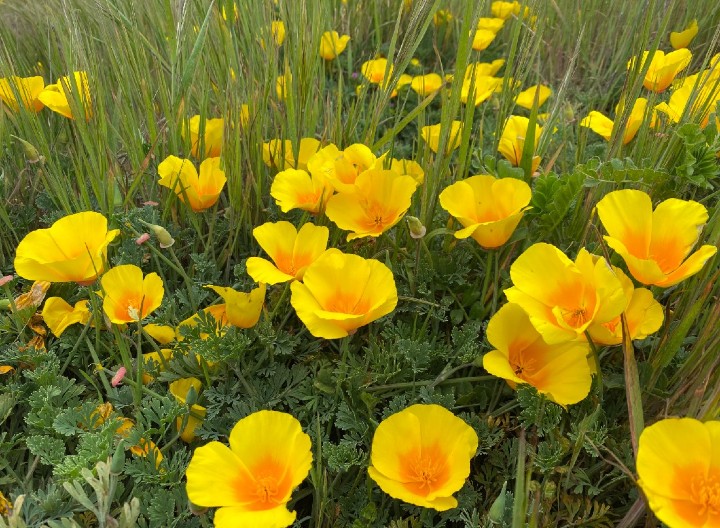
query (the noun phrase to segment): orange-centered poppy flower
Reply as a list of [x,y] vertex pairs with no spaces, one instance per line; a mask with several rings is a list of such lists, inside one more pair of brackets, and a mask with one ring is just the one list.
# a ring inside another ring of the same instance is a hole
[[220,167],[220,158],[207,158],[200,165],[200,170],[199,174],[190,160],[179,158],[175,156],[168,156],[158,167],[158,173],[162,177],[158,180],[158,184],[172,190],[182,202],[187,203],[196,213],[213,206],[217,201],[227,181],[224,171]]
[[[266,283],[261,283],[258,287],[252,290],[249,293],[239,292],[229,287],[225,287],[209,285],[207,288],[211,289],[221,296],[225,302],[223,305],[215,305],[210,312],[217,321],[222,322],[227,321],[228,324],[245,329],[253,327],[258,321],[261,314],[264,303],[266,291]],[[224,306],[224,310],[220,307]]]
[[273,263],[258,257],[250,257],[246,264],[248,273],[255,281],[270,284],[275,284],[292,280],[302,280],[307,266],[311,264],[326,250],[329,236],[329,231],[327,227],[319,226],[309,223],[304,224],[299,231],[289,222],[281,221],[276,223],[266,223],[253,229],[253,235],[262,249],[269,255]]
[[328,179],[338,192],[354,192],[354,185],[358,176],[367,169],[375,167],[378,161],[382,161],[382,156],[379,160],[367,145],[357,143],[349,146],[341,151],[334,144],[330,144],[316,152],[308,161],[308,169],[314,177],[322,176]]
[[397,291],[393,275],[389,268],[375,259],[365,259],[356,255],[345,254],[336,249],[329,249],[307,268],[302,283],[296,281],[291,284],[291,303],[300,318],[313,336],[329,339],[335,339],[347,336],[359,328],[393,311],[397,303]]
[[439,197],[441,206],[465,227],[455,233],[455,238],[462,239],[470,236],[484,248],[495,248],[505,244],[514,231],[528,207],[531,197],[530,187],[523,181],[513,178],[497,179],[490,175],[478,175],[454,183],[442,191]]
[[[196,158],[220,157],[223,143],[224,125],[224,119],[220,118],[202,119],[200,115],[195,115],[188,121],[186,129],[183,130],[183,135],[189,137],[191,148],[191,154]],[[203,128],[201,137],[201,127]]]
[[19,110],[21,105],[25,109],[32,112],[39,112],[45,105],[39,100],[39,95],[45,88],[44,79],[40,76],[24,78],[13,76],[6,78],[0,78],[0,101],[4,102],[8,107],[15,111]]
[[186,471],[187,483],[186,488],[189,500],[195,505],[207,507],[219,507],[215,514],[214,522],[215,528],[235,528],[242,527],[265,528],[282,528],[292,525],[296,517],[296,512],[286,509],[293,490],[308,476],[312,462],[311,441],[309,436],[303,432],[299,421],[287,413],[264,410],[252,414],[238,422],[231,431],[229,438],[230,446],[214,441],[196,449]]
[[411,84],[411,88],[419,95],[422,97],[426,97],[443,86],[444,82],[443,78],[438,73],[431,73],[425,75],[413,77]]
[[[692,58],[692,54],[686,47],[666,54],[660,50],[653,52],[650,62],[643,84],[645,88],[657,93],[662,92],[669,87],[676,76],[690,64]],[[641,69],[651,52],[644,50],[641,61]],[[633,57],[628,63],[628,69],[633,68],[635,64],[636,57]]]
[[[372,84],[381,84],[385,78],[386,69],[388,68],[388,60],[383,58],[376,59],[364,62],[361,68],[362,73]],[[389,65],[388,77],[392,76],[393,66]]]
[[112,323],[120,324],[140,321],[160,306],[164,295],[164,288],[162,279],[154,272],[144,276],[142,270],[134,265],[128,264],[114,267],[104,274],[101,279],[101,283],[103,290],[103,310]]
[[509,303],[504,306],[490,319],[487,329],[487,339],[495,349],[483,357],[483,366],[490,374],[505,379],[512,386],[525,383],[534,386],[539,393],[547,395],[551,400],[561,405],[573,404],[582,400],[588,395],[592,382],[592,376],[587,359],[590,349],[587,341],[569,341],[551,345],[546,343],[531,323],[529,317],[519,305]]
[[457,501],[452,495],[461,489],[470,473],[470,462],[478,449],[478,436],[468,424],[443,407],[433,404],[416,404],[390,416],[380,423],[374,434],[371,451],[371,464],[368,470],[369,475],[385,493],[407,503],[442,511],[457,507]]
[[604,258],[595,259],[584,248],[580,250],[574,263],[554,245],[543,243],[536,243],[523,252],[512,265],[509,272],[514,286],[504,291],[510,303],[519,304],[528,315],[532,324],[547,343],[552,344],[583,337],[584,332],[593,324],[602,324],[613,320],[625,310],[627,303],[622,284]]
[[84,111],[86,120],[91,119],[93,112],[88,77],[86,71],[78,71],[73,73],[72,78],[68,76],[61,77],[56,84],[46,86],[44,90],[38,95],[39,100],[51,110],[71,119],[75,118],[73,110],[75,106],[75,99],[78,99]]
[[717,246],[705,245],[690,254],[698,240],[703,227],[709,218],[705,207],[697,202],[671,198],[660,203],[653,212],[651,198],[643,191],[627,189],[608,193],[597,205],[598,216],[609,235],[604,237],[608,245],[622,257],[634,278],[644,284],[666,287],[674,285],[699,272],[707,261],[717,253]]
[[296,208],[313,213],[318,213],[324,210],[328,200],[335,191],[332,182],[322,174],[317,172],[309,173],[304,170],[290,168],[280,172],[275,177],[271,185],[270,193],[284,214]]
[[720,421],[709,421],[704,423],[692,418],[667,418],[644,429],[640,436],[636,467],[639,478],[638,483],[648,500],[650,507],[659,520],[670,528],[711,528],[720,526]]
[[18,244],[14,265],[18,275],[29,280],[45,280],[51,282],[76,282],[82,284],[92,283],[104,270],[108,245],[121,232],[117,229],[107,231],[107,220],[102,214],[95,212],[81,212],[64,217],[58,220],[49,228],[32,231]]
[[[521,162],[526,138],[529,125],[529,119],[522,116],[510,116],[505,124],[498,147],[498,151],[514,166],[519,166]],[[535,129],[533,154],[537,148],[542,130],[540,126],[536,124]],[[539,156],[533,156],[532,161],[532,173],[536,171],[541,161]]]

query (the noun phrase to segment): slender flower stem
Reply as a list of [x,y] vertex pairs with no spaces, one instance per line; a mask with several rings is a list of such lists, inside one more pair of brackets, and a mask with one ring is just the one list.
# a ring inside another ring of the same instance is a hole
[[597,347],[593,341],[587,329],[584,333],[592,352],[593,360],[595,366],[596,372],[596,377],[595,379],[598,391],[598,396],[602,402],[603,396],[603,379],[599,356],[599,352]]

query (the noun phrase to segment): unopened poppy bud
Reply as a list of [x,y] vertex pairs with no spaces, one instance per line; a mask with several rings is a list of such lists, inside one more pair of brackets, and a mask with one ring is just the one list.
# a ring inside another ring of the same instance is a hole
[[38,162],[43,163],[45,159],[32,144],[16,136],[12,135],[12,137],[18,140],[22,144],[25,155],[29,163],[33,164]]
[[112,387],[117,387],[122,381],[127,371],[125,367],[121,367],[117,370],[116,374],[112,377],[111,382]]
[[170,234],[164,227],[157,225],[141,221],[144,225],[148,227],[156,237],[158,239],[160,247],[164,249],[172,246],[175,242],[174,238]]
[[110,471],[113,474],[117,475],[121,473],[124,467],[125,461],[125,450],[124,443],[122,440],[117,446],[111,460]]
[[146,241],[150,239],[150,235],[148,233],[144,233],[138,237],[135,241],[136,245],[141,245],[145,243]]
[[411,237],[414,239],[420,239],[424,237],[426,233],[427,229],[426,228],[417,217],[411,216],[406,216]]
[[197,402],[198,394],[195,388],[196,387],[190,386],[189,390],[187,392],[185,399],[186,404],[190,407],[191,407]]
[[4,286],[4,285],[9,283],[10,282],[14,279],[14,275],[7,275],[0,278],[0,286]]
[[506,495],[507,481],[503,485],[501,492],[497,498],[496,498],[488,512],[488,518],[492,524],[501,524],[504,518],[504,514],[506,499]]

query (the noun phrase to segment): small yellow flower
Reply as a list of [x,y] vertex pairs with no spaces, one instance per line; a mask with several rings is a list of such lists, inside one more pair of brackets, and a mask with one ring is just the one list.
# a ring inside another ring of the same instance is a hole
[[[630,115],[628,118],[623,138],[623,144],[629,143],[636,135],[640,127],[644,121],[647,105],[647,99],[643,98],[638,98],[634,104]],[[598,111],[592,111],[581,121],[580,126],[587,127],[608,141],[610,140],[615,124],[614,122]],[[616,113],[622,110],[618,107]]]
[[[224,126],[224,119],[220,118],[202,119],[200,115],[192,116],[183,130],[183,136],[189,138],[191,146],[191,154],[196,158],[210,158],[220,156],[223,144]],[[201,127],[203,127],[203,133],[201,139]]]
[[271,23],[271,33],[274,40],[277,46],[281,46],[285,40],[286,32],[284,22],[280,20],[276,20]]
[[296,208],[316,214],[324,210],[329,199],[334,192],[334,186],[324,175],[316,173],[308,174],[306,170],[287,169],[276,174],[271,187],[270,194],[284,213]]
[[542,85],[534,85],[519,93],[515,101],[517,105],[527,109],[532,110],[537,92],[539,92],[538,97],[538,108],[542,106],[550,96],[552,94],[552,90],[548,86]]
[[144,370],[142,376],[142,381],[144,385],[148,385],[154,381],[155,377],[148,372],[155,372],[162,372],[167,361],[173,357],[173,353],[172,349],[160,349],[160,352],[151,352],[143,354],[143,360]]
[[[653,51],[650,60],[650,64],[645,77],[643,85],[647,89],[657,93],[662,92],[671,85],[676,76],[690,64],[692,58],[692,54],[687,48],[682,48],[667,54],[660,50]],[[644,51],[642,56],[640,68],[643,68],[645,62],[650,55],[650,51]],[[628,63],[628,69],[634,68],[637,57],[633,57]]]
[[354,192],[356,179],[363,172],[376,165],[378,159],[367,145],[356,143],[341,151],[333,144],[328,145],[317,152],[307,161],[308,169],[314,177],[321,176],[329,180],[338,192]]
[[107,220],[102,214],[95,212],[82,212],[63,217],[55,222],[50,228],[36,230],[28,234],[18,245],[14,265],[17,275],[29,280],[44,280],[52,282],[76,282],[82,284],[90,284],[103,272],[107,255],[107,246],[121,232],[117,229],[107,231]]
[[[180,432],[180,437],[184,442],[189,443],[195,439],[195,431],[198,426],[201,425],[206,414],[206,408],[197,404],[192,404],[190,408],[185,427]],[[182,378],[170,383],[169,388],[170,392],[180,404],[186,405],[186,397],[191,387],[199,394],[202,387],[202,382],[196,378]],[[176,425],[179,431],[184,418],[179,416],[176,420]]]
[[388,417],[378,425],[373,438],[371,450],[371,464],[368,470],[369,475],[385,493],[406,503],[442,511],[457,507],[457,501],[452,495],[461,489],[470,473],[470,462],[478,449],[478,436],[468,424],[443,407],[433,404],[416,404]]
[[669,287],[682,281],[700,271],[706,262],[716,254],[717,246],[705,245],[690,254],[698,240],[703,227],[708,219],[707,209],[701,203],[671,198],[660,203],[653,211],[651,198],[640,190],[625,189],[608,193],[597,205],[598,216],[609,235],[604,237],[608,245],[622,257],[634,278],[644,284]]
[[425,173],[421,165],[414,160],[400,159],[392,158],[389,170],[390,170],[399,175],[410,175],[415,181],[417,186],[423,185]]
[[425,75],[413,77],[411,84],[411,88],[421,97],[425,97],[436,91],[444,85],[444,81],[442,77],[436,73],[431,73]]
[[709,528],[718,526],[720,520],[720,421],[702,422],[693,418],[667,418],[645,428],[640,436],[636,466],[639,478],[638,483],[649,503],[650,508],[661,522],[671,528]]
[[510,18],[514,15],[516,16],[520,14],[521,6],[518,1],[507,2],[509,1],[493,1],[491,4],[491,12],[494,17],[506,20]]
[[496,36],[496,32],[486,29],[477,29],[473,35],[472,48],[477,51],[481,51],[486,49],[492,43]]
[[38,112],[45,106],[39,98],[40,93],[44,90],[45,86],[43,78],[38,76],[23,78],[15,76],[6,78],[0,78],[0,101],[4,102],[8,107],[15,111],[19,110],[21,105],[25,109],[32,112]]
[[57,337],[61,336],[68,326],[78,323],[84,325],[90,320],[91,314],[88,308],[88,301],[84,300],[78,301],[73,308],[66,301],[59,297],[51,297],[46,300],[42,313],[42,316],[46,324],[52,333]]
[[287,96],[288,91],[292,84],[293,75],[290,71],[286,71],[283,75],[278,76],[276,80],[276,93],[279,100],[285,101]]
[[129,264],[114,267],[104,274],[101,279],[101,283],[103,290],[103,310],[112,323],[120,324],[141,321],[161,305],[164,294],[163,280],[154,272],[144,276],[142,270],[137,266]]
[[[525,143],[525,139],[529,126],[529,118],[514,115],[509,117],[504,126],[500,141],[498,147],[498,151],[514,166],[519,166],[521,162]],[[542,127],[536,124],[535,129],[534,145],[533,152],[537,149],[542,131]],[[541,161],[539,156],[535,155],[532,159],[532,166],[531,171],[534,173],[537,169]]]
[[214,516],[214,525],[219,528],[250,526],[254,528],[283,528],[293,525],[297,513],[286,508],[293,491],[308,475],[312,462],[311,440],[294,417],[286,413],[264,410],[252,414],[241,420],[233,427],[229,437],[230,448],[219,442],[213,441],[195,450],[186,472],[187,482],[186,489],[189,500],[194,504],[205,507],[219,507]]
[[337,31],[327,31],[322,34],[319,53],[324,60],[333,60],[344,51],[351,37],[347,35],[340,36]]
[[225,287],[209,285],[205,287],[214,291],[223,298],[226,304],[213,307],[219,310],[219,306],[224,306],[224,313],[218,313],[214,314],[216,319],[225,319],[231,325],[245,329],[253,327],[258,322],[264,302],[266,291],[266,283],[261,283],[258,288],[253,289],[250,293],[239,292],[229,287]]
[[[88,77],[86,71],[78,71],[73,73],[72,80],[69,76],[62,77],[53,85],[48,85],[38,96],[39,100],[51,110],[71,119],[74,119],[73,109],[75,106],[75,97],[79,99],[80,103],[83,108],[86,120],[91,119],[93,112]],[[74,95],[77,90],[79,95]]]
[[294,146],[290,140],[273,139],[267,142],[263,143],[263,161],[269,167],[274,167],[279,170],[290,169],[308,170],[308,161],[320,148],[320,141],[314,138],[307,137],[300,140],[298,155],[296,161]]
[[175,340],[175,329],[171,326],[151,323],[143,326],[143,330],[155,340],[162,345],[168,344]]
[[[428,145],[431,150],[436,153],[438,152],[440,139],[442,132],[442,124],[438,124],[421,127],[421,136]],[[455,120],[451,123],[450,132],[445,149],[445,153],[448,154],[459,147],[462,139],[463,122]]]
[[468,64],[468,66],[466,70],[464,79],[467,80],[473,76],[486,77],[492,77],[501,69],[505,62],[505,59],[498,59],[490,63],[483,63],[477,62]]
[[498,33],[505,23],[505,19],[501,18],[490,18],[482,17],[478,19],[477,30],[488,30],[494,33]]
[[[361,70],[362,74],[373,84],[380,84],[385,80],[386,70],[388,67],[388,60],[385,58],[380,58],[368,61],[362,64]],[[393,66],[389,64],[389,69],[387,74],[389,78],[393,71]]]
[[528,207],[531,197],[530,187],[523,181],[512,178],[497,179],[489,175],[478,175],[454,183],[442,191],[439,197],[441,206],[462,224],[463,228],[455,233],[455,238],[462,239],[470,236],[484,248],[495,248],[505,244],[512,235]]
[[487,339],[495,349],[483,356],[483,366],[490,374],[505,379],[513,388],[517,384],[528,384],[536,388],[539,393],[547,395],[549,399],[563,406],[578,403],[588,395],[592,384],[592,375],[587,359],[590,349],[588,341],[568,341],[557,344],[547,344],[540,333],[535,329],[525,311],[517,304],[510,303],[505,305],[490,319],[487,329]]
[[397,303],[397,290],[392,272],[385,264],[373,259],[365,259],[356,255],[345,254],[336,249],[329,249],[307,268],[302,282],[295,281],[291,285],[291,303],[298,316],[313,336],[328,339],[336,339],[348,336],[357,329],[393,311]]
[[304,224],[298,232],[290,222],[282,221],[274,223],[269,222],[253,229],[253,235],[262,249],[269,255],[273,263],[258,257],[250,257],[246,264],[248,273],[255,281],[270,284],[275,284],[292,280],[302,280],[306,269],[313,262],[326,250],[329,236],[329,228],[322,226],[316,226],[311,223]]
[[199,175],[193,163],[189,160],[179,158],[175,156],[168,156],[158,167],[158,173],[162,177],[158,180],[158,184],[172,190],[182,202],[186,203],[196,212],[200,212],[213,206],[217,201],[227,181],[224,171],[220,168],[221,158],[207,158],[200,165]]
[[466,77],[461,87],[461,100],[465,105],[472,99],[475,106],[477,106],[491,97],[502,85],[504,79],[488,76],[477,75],[473,77]]
[[669,39],[672,46],[675,49],[687,48],[692,40],[695,38],[699,30],[698,24],[696,19],[693,19],[686,29],[680,32],[671,32]]

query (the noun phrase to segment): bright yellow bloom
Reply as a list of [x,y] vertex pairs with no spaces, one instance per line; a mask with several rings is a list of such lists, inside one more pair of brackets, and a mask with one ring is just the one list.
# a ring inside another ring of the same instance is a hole
[[276,93],[279,100],[284,101],[287,96],[287,91],[292,84],[293,75],[291,71],[287,71],[282,75],[278,76],[276,80]]
[[332,143],[316,152],[308,161],[308,169],[314,176],[321,175],[329,180],[338,192],[355,192],[355,182],[359,174],[376,165],[378,159],[370,149],[365,145],[357,143],[350,146],[341,151]]
[[[657,50],[653,53],[650,64],[643,83],[645,88],[658,93],[663,91],[670,85],[677,75],[689,65],[692,58],[692,53],[687,49],[683,48],[678,50],[671,52],[666,55],[663,51]],[[641,69],[651,52],[643,51]],[[628,69],[633,68],[637,57],[633,57],[628,63]]]
[[388,417],[378,425],[373,438],[371,452],[371,464],[367,471],[369,475],[386,494],[407,503],[442,511],[457,507],[457,501],[452,495],[461,489],[470,473],[470,462],[478,449],[478,436],[468,424],[443,407],[433,404],[415,404]]
[[501,18],[490,18],[482,17],[478,19],[477,30],[488,30],[494,33],[498,33],[505,23],[505,19]]
[[542,85],[534,85],[519,93],[515,101],[517,105],[527,109],[532,110],[537,92],[539,91],[538,100],[538,107],[542,106],[550,96],[552,94],[552,90],[548,86]]
[[18,245],[14,265],[17,275],[29,280],[44,280],[52,282],[76,282],[82,284],[90,284],[103,272],[107,255],[107,246],[121,232],[117,229],[107,231],[107,220],[102,214],[95,212],[82,212],[64,217],[58,220],[49,228],[36,230],[28,234]]
[[308,161],[320,148],[320,143],[316,138],[307,137],[300,140],[298,155],[296,161],[294,146],[290,140],[285,140],[273,139],[267,142],[263,143],[263,161],[269,167],[275,167],[279,170],[290,169],[288,168],[308,170]]
[[643,191],[627,189],[608,193],[597,205],[598,216],[609,235],[604,237],[608,245],[622,257],[633,277],[641,283],[665,287],[674,285],[699,272],[707,261],[717,253],[717,246],[705,245],[690,255],[708,218],[708,211],[701,203],[671,198],[660,203],[653,212],[651,198]]
[[91,314],[88,308],[88,301],[84,300],[78,301],[73,308],[66,301],[59,297],[50,297],[45,302],[42,313],[42,316],[47,326],[56,337],[60,337],[68,326],[78,323],[84,325],[90,320]]
[[506,2],[508,1],[493,1],[491,5],[491,12],[494,17],[506,20],[510,18],[514,15],[520,15],[521,6],[518,1]]
[[415,181],[417,186],[422,185],[425,174],[421,165],[413,160],[391,158],[390,170],[399,175],[410,175]]
[[[662,305],[655,300],[651,291],[645,288],[635,288],[632,281],[622,270],[613,265],[613,270],[621,283],[628,303],[625,313],[629,333],[631,340],[643,339],[659,330],[664,320],[664,311]],[[616,345],[622,343],[622,327],[620,315],[609,322],[591,325],[588,330],[593,342],[604,345]]]
[[226,304],[213,306],[219,311],[219,306],[224,306],[224,314],[217,312],[213,314],[216,319],[226,319],[229,324],[241,328],[245,329],[253,327],[258,322],[264,302],[266,291],[266,283],[261,283],[258,288],[253,289],[250,293],[239,292],[229,287],[224,287],[209,285],[206,287],[214,291],[223,298]]
[[[425,126],[421,128],[421,136],[433,152],[437,153],[439,148],[439,143],[442,131],[442,124],[438,124]],[[455,120],[451,122],[451,127],[445,150],[445,153],[448,154],[460,146],[463,127],[463,122]]]
[[[112,424],[116,425],[115,434],[124,439],[128,438],[135,427],[135,423],[131,419],[120,416],[113,416],[114,409],[112,405],[109,402],[98,405],[91,415],[94,420],[94,422],[85,426],[91,429],[97,429],[110,420]],[[135,456],[147,457],[152,451],[156,466],[157,468],[163,459],[163,455],[154,442],[146,440],[145,438],[140,438],[139,443],[128,448]]]
[[465,105],[472,98],[475,106],[477,106],[491,97],[502,85],[504,79],[488,76],[475,75],[473,81],[473,77],[466,77],[461,87],[461,100]]
[[345,50],[350,38],[349,34],[340,36],[337,31],[327,31],[322,34],[319,55],[325,60],[333,60]]
[[154,381],[154,376],[150,373],[155,372],[162,372],[167,361],[173,357],[173,349],[160,349],[160,352],[151,352],[143,354],[143,368],[142,381],[144,385],[147,385]]
[[[638,98],[634,104],[631,113],[628,118],[623,138],[623,144],[629,143],[636,135],[645,118],[647,103],[647,99],[643,98]],[[580,126],[587,127],[608,141],[610,140],[614,126],[614,122],[598,111],[592,111],[581,121]],[[616,113],[618,114],[622,111],[620,107],[616,107]]]
[[698,33],[699,29],[698,24],[696,19],[693,19],[686,29],[680,32],[671,32],[669,38],[671,45],[675,49],[687,48],[692,40],[693,40]]
[[[514,166],[519,166],[522,158],[525,141],[529,125],[529,119],[525,117],[512,115],[508,118],[504,126],[498,147],[498,151]],[[535,127],[535,132],[533,153],[536,151],[543,128],[536,124]],[[532,165],[531,172],[535,173],[540,163],[540,157],[536,155],[532,157]]]
[[86,71],[78,71],[73,73],[73,79],[67,76],[59,78],[55,85],[48,85],[38,96],[41,102],[51,110],[60,114],[68,118],[74,119],[73,108],[75,105],[75,98],[74,91],[79,90],[79,100],[84,110],[86,120],[91,119],[93,112],[88,77]]
[[482,51],[489,47],[489,46],[496,37],[496,32],[486,29],[477,29],[473,35],[472,48],[477,51]]
[[547,395],[549,399],[563,406],[578,403],[588,395],[592,384],[592,376],[587,359],[590,349],[588,341],[568,341],[557,344],[547,344],[531,323],[529,317],[519,305],[511,303],[504,305],[490,320],[487,329],[487,339],[495,349],[483,356],[483,366],[490,374],[505,379],[514,388],[516,384],[528,384],[536,388],[539,393]]
[[309,174],[305,170],[287,169],[278,173],[273,180],[271,187],[270,194],[284,213],[297,208],[313,213],[318,213],[323,211],[330,197],[334,192],[334,186],[326,177],[318,173]]
[[532,324],[548,344],[554,344],[583,337],[585,331],[593,324],[602,324],[612,321],[625,310],[627,303],[622,284],[604,258],[595,259],[584,248],[580,250],[574,263],[554,245],[543,243],[536,243],[523,252],[512,265],[509,273],[514,286],[504,291],[509,302],[519,304],[528,315]]
[[300,318],[313,336],[329,339],[345,338],[357,329],[393,311],[397,303],[397,290],[392,272],[385,264],[373,259],[365,259],[356,255],[345,254],[336,249],[329,249],[307,268],[302,283],[296,281],[291,284],[291,303]]
[[165,345],[170,343],[176,339],[175,329],[171,326],[151,323],[143,326],[143,330],[160,344]]
[[[202,120],[200,115],[195,115],[187,122],[187,126],[183,130],[183,137],[189,138],[191,146],[191,154],[196,158],[211,158],[220,156],[223,144],[224,126],[224,119],[220,118],[214,118]],[[201,142],[201,126],[204,126]]]
[[139,321],[143,319],[160,306],[164,295],[164,288],[162,279],[154,272],[144,276],[142,270],[134,265],[128,264],[114,267],[104,274],[101,279],[101,283],[103,290],[103,310],[112,323],[121,324]]
[[[192,442],[195,438],[195,431],[198,426],[201,425],[206,414],[206,408],[197,404],[192,404],[190,408],[185,427],[180,433],[180,438],[187,443]],[[169,388],[170,392],[180,404],[186,405],[186,397],[191,387],[199,394],[202,387],[202,382],[196,378],[192,377],[190,378],[182,378],[170,383]],[[178,417],[175,422],[179,431],[182,426],[183,417]]]
[[[381,84],[385,78],[385,73],[388,66],[388,62],[386,58],[373,59],[362,64],[361,70],[362,74],[373,84]],[[393,66],[389,65],[388,77],[392,76]]]
[[280,20],[276,20],[271,22],[271,33],[274,40],[277,46],[281,46],[285,40],[286,32],[284,22]]
[[636,468],[639,477],[638,484],[647,498],[651,509],[658,519],[670,528],[712,528],[720,526],[720,421],[701,422],[693,418],[667,418],[644,429],[639,439]]
[[18,111],[21,105],[25,109],[32,112],[38,112],[45,106],[39,99],[39,94],[44,90],[45,86],[43,78],[38,76],[23,78],[15,76],[5,78],[0,78],[0,100],[13,110]]
[[242,527],[265,528],[282,528],[292,525],[297,514],[286,509],[292,492],[308,475],[312,462],[311,441],[309,436],[303,432],[299,421],[287,413],[264,410],[254,413],[238,422],[231,431],[229,439],[230,447],[214,441],[196,449],[186,471],[187,483],[186,488],[189,500],[195,505],[207,507],[219,507],[214,518],[215,528],[235,528]]
[[495,248],[505,244],[512,235],[528,207],[531,197],[531,188],[523,181],[512,178],[497,179],[490,175],[478,175],[457,182],[444,189],[439,196],[440,205],[461,223],[463,228],[455,233],[455,238],[462,239],[470,236],[484,248]]
[[[710,117],[715,111],[717,103],[720,102],[720,85],[717,81],[720,77],[720,68],[716,65],[714,68],[686,78],[679,87],[672,92],[668,101],[657,105],[656,110],[665,113],[671,121],[676,123],[680,121],[684,113],[688,113],[687,117],[699,123],[701,127],[705,127],[709,122]],[[692,106],[688,109],[691,98],[693,101]]]
[[270,257],[273,263],[258,257],[250,257],[246,263],[248,275],[258,282],[270,284],[275,284],[292,280],[302,280],[306,269],[313,262],[326,250],[329,236],[329,231],[327,227],[319,226],[309,223],[304,224],[299,231],[289,222],[281,221],[274,223],[269,222],[253,229],[253,235],[260,246]]
[[473,76],[480,77],[492,77],[501,69],[505,62],[505,59],[498,59],[490,63],[481,63],[477,62],[468,64],[465,74],[464,79],[467,80]]
[[356,178],[354,192],[343,192],[333,195],[328,202],[325,212],[328,218],[341,229],[351,231],[346,240],[370,236],[378,236],[391,228],[400,221],[411,205],[411,198],[417,187],[415,179],[408,175],[399,175],[390,170],[376,169],[368,169]]
[[193,163],[189,160],[179,158],[175,156],[168,156],[158,167],[158,173],[162,177],[158,180],[158,184],[174,191],[181,201],[188,204],[194,212],[201,212],[215,204],[227,181],[224,171],[220,168],[221,158],[207,158],[200,165],[199,175]]
[[425,97],[436,91],[443,86],[444,82],[442,77],[436,73],[432,73],[424,75],[412,77],[411,87],[416,93],[422,97]]

